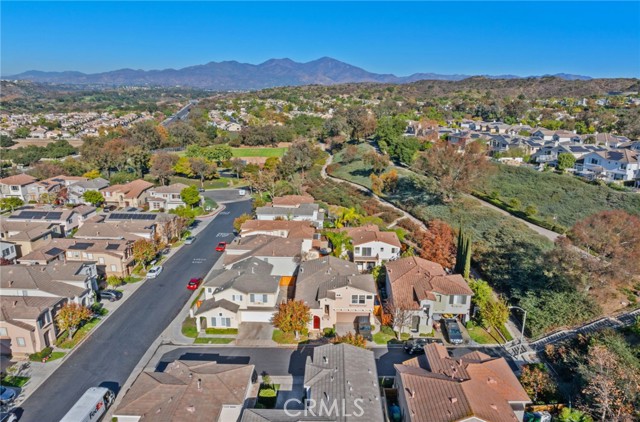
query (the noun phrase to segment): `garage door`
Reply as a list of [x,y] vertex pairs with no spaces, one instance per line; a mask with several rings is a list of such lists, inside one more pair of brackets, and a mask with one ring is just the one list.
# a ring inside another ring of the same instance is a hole
[[270,322],[273,315],[273,311],[242,311],[242,322]]
[[336,323],[347,323],[354,324],[357,317],[360,316],[369,316],[369,313],[354,313],[340,312],[342,313],[337,313],[336,318]]

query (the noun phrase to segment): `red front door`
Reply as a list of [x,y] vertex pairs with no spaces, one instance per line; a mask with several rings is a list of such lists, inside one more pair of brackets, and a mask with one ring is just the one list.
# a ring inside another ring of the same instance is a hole
[[316,329],[320,329],[320,317],[316,316],[314,316],[313,321],[313,328]]

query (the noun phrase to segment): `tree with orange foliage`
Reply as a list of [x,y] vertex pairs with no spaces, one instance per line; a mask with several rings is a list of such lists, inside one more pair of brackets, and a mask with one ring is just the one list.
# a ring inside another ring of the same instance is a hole
[[448,224],[440,220],[433,220],[428,223],[428,230],[421,239],[420,244],[421,249],[420,256],[425,259],[435,262],[446,268],[453,268],[455,261],[456,251],[456,247],[453,230]]
[[337,344],[344,343],[352,345],[358,347],[362,348],[366,348],[367,342],[363,336],[359,334],[353,334],[352,332],[348,332],[348,333],[342,336],[336,335],[332,341],[332,343]]

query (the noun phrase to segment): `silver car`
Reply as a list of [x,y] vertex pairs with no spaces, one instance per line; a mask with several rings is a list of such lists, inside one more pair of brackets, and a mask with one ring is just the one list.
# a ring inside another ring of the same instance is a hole
[[148,271],[146,276],[148,279],[152,279],[155,278],[162,272],[163,268],[162,266],[154,266]]
[[195,236],[187,236],[189,237],[185,238],[184,244],[188,245],[192,244],[195,240],[196,239]]

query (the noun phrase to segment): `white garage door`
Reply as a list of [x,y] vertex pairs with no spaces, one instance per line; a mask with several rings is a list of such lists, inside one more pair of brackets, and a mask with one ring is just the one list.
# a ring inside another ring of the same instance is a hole
[[243,322],[270,322],[273,315],[273,311],[243,311],[241,317]]

